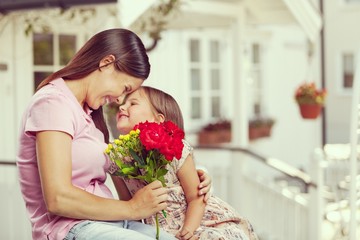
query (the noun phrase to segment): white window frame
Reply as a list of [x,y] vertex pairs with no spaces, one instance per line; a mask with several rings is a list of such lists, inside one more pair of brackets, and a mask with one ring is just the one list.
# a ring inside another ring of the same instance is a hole
[[[198,119],[192,119],[191,114],[192,109],[191,102],[192,95],[191,88],[191,82],[190,84],[191,76],[190,71],[193,66],[199,66],[202,75],[201,77],[204,85],[198,95],[203,99],[210,100],[211,96],[216,95],[220,97],[220,118],[229,119],[232,106],[229,106],[229,101],[227,100],[232,93],[231,90],[231,84],[233,84],[233,80],[229,71],[229,63],[226,62],[229,58],[228,43],[229,37],[224,37],[228,34],[227,30],[217,29],[205,29],[197,31],[184,31],[183,40],[185,44],[184,59],[184,76],[185,82],[184,87],[186,87],[188,94],[187,98],[189,99],[187,107],[183,109],[183,113],[185,122],[191,123],[187,125],[187,131],[196,131],[205,125],[219,119],[211,117],[211,101],[202,102],[202,108],[201,117]],[[210,87],[211,81],[209,71],[214,63],[209,63],[210,55],[209,47],[212,40],[217,40],[220,44],[220,62],[218,67],[220,71],[220,90],[215,92]],[[189,44],[191,39],[196,39],[200,41],[200,49],[201,59],[208,59],[205,61],[200,61],[200,63],[190,63],[190,57]],[[208,78],[208,81],[203,80]]]
[[[34,77],[34,73],[37,72],[54,72],[64,67],[64,65],[60,65],[59,38],[60,35],[72,35],[76,37],[76,45],[75,54],[84,43],[85,38],[85,34],[80,32],[70,31],[72,32],[50,32],[45,34],[51,34],[54,36],[53,43],[53,48],[54,54],[53,58],[54,61],[53,65],[35,65],[32,58],[33,69],[32,74],[33,82],[33,86],[35,81]],[[33,38],[31,44],[33,44]]]
[[343,75],[344,71],[343,64],[343,55],[345,54],[349,54],[349,53],[354,55],[354,74],[355,72],[355,67],[357,59],[357,55],[355,50],[342,50],[337,54],[336,61],[336,93],[341,96],[350,96],[352,93],[352,88],[344,88],[343,83]]

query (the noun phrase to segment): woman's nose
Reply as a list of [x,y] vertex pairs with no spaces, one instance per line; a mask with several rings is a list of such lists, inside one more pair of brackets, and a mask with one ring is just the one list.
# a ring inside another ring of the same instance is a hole
[[116,103],[121,104],[123,103],[124,97],[122,94],[121,96],[120,96],[116,99]]

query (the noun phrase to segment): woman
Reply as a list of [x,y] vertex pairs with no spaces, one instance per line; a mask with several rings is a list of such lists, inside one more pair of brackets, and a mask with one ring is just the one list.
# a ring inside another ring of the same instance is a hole
[[[130,201],[122,201],[114,199],[108,187],[104,184],[109,162],[103,153],[109,138],[101,108],[105,103],[116,101],[121,102],[125,95],[137,89],[149,75],[150,65],[142,42],[133,32],[123,29],[111,29],[96,34],[77,52],[68,65],[46,78],[39,86],[24,114],[21,125],[19,150],[17,160],[21,189],[32,224],[33,239],[152,239],[148,236],[154,236],[155,229],[133,220],[143,219],[161,210],[166,208],[167,191],[158,181],[150,184],[140,191]],[[202,192],[208,192],[209,179],[205,176]],[[162,233],[163,239],[173,239],[173,236]]]

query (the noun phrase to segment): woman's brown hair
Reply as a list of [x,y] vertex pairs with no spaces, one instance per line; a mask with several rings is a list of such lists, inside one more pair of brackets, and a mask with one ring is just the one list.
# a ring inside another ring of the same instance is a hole
[[[110,29],[98,33],[88,40],[85,44],[74,56],[66,66],[58,71],[51,74],[40,83],[37,89],[38,90],[53,80],[58,78],[62,78],[65,80],[72,80],[85,77],[95,70],[99,69],[99,62],[105,57],[109,55],[114,55],[115,57],[114,63],[115,69],[137,78],[146,80],[150,72],[150,65],[146,50],[140,38],[136,34],[129,30],[117,28],[118,29]],[[109,133],[104,119],[102,107],[98,108],[100,109],[94,110],[91,114],[96,127],[102,131],[104,135],[104,139],[107,143],[109,140]]]

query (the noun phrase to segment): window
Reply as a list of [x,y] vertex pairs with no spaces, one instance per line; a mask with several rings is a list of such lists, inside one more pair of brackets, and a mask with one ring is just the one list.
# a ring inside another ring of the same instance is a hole
[[76,35],[68,35],[62,34],[58,35],[50,33],[33,33],[33,49],[34,79],[34,91],[42,80],[53,72],[57,70],[66,65],[75,53],[76,51]]
[[354,54],[350,53],[344,53],[342,56],[342,87],[345,89],[351,89],[353,85],[354,71]]
[[221,68],[222,60],[221,62],[220,40],[209,37],[209,35],[204,34],[203,36],[195,37],[191,37],[188,41],[189,57],[190,99],[190,114],[191,120],[197,120],[200,125],[223,117],[221,112],[222,102],[221,90],[222,90],[221,82],[222,74]]
[[249,100],[249,104],[251,104],[251,107],[249,108],[250,112],[250,116],[257,116],[261,113],[263,97],[263,88],[262,77],[261,54],[261,45],[258,43],[252,43],[250,46],[249,51],[249,55],[250,63],[248,79],[247,80],[250,87],[249,95],[248,96]]
[[355,51],[349,50],[341,50],[338,54],[337,60],[336,77],[336,90],[339,95],[347,95],[351,94],[353,86],[354,76],[355,72],[355,68],[356,56]]

